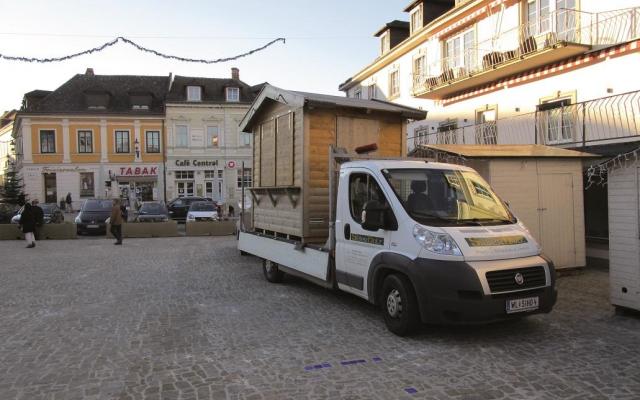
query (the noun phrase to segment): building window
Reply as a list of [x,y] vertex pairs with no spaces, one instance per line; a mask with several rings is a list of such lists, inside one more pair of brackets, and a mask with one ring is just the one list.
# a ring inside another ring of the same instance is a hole
[[412,34],[418,30],[423,26],[423,4],[420,4],[418,7],[414,8],[415,9],[411,12],[410,21],[411,34]]
[[457,135],[457,122],[454,120],[447,120],[447,121],[440,123],[438,128],[437,137],[437,144],[458,144]]
[[190,197],[194,195],[194,182],[192,181],[185,181],[181,182],[177,182],[177,188],[178,194],[177,192],[178,197]]
[[185,125],[177,125],[176,128],[176,147],[188,147],[189,142],[188,137],[188,127]]
[[381,54],[383,54],[387,53],[390,49],[390,34],[387,30],[381,37]]
[[423,144],[428,144],[428,126],[419,126],[421,127],[417,127],[414,131],[414,146],[420,145]]
[[88,130],[77,130],[78,144],[78,153],[93,153],[93,148],[92,131]]
[[242,174],[238,174],[237,181],[237,187],[242,189],[243,184],[243,180],[244,182],[244,187],[246,188],[251,187],[252,183],[252,169],[249,168],[245,168]]
[[368,86],[368,97],[369,99],[373,99],[377,98],[377,93],[376,95],[377,89],[377,88],[375,84],[372,84]]
[[445,44],[446,55],[447,59],[445,64],[450,71],[448,72],[455,74],[450,78],[456,78],[465,73],[472,72],[475,65],[476,55],[476,50],[474,46],[475,38],[475,30],[473,28],[448,39]]
[[231,102],[239,102],[240,98],[240,92],[239,88],[235,87],[229,87],[227,88],[226,89],[226,101]]
[[218,179],[222,179],[223,177],[223,170],[218,170]]
[[393,70],[389,75],[389,97],[391,98],[398,97],[400,94],[400,77],[399,70]]
[[362,97],[362,93],[360,89],[359,89],[355,91],[354,96],[355,99],[361,99]]
[[554,99],[556,100],[544,102],[537,107],[538,111],[538,122],[544,137],[545,144],[557,144],[570,142],[574,141],[574,134],[577,122],[577,110],[575,105],[571,105],[571,99]]
[[214,179],[216,176],[216,171],[214,170],[206,170],[204,171],[205,179]]
[[202,88],[199,86],[187,86],[187,101],[200,102],[202,99],[201,100]]
[[550,0],[529,0],[527,3],[527,11],[528,35],[538,35],[549,31],[551,27]]
[[56,153],[55,140],[55,130],[41,130],[40,133],[40,152],[44,154],[47,153]]
[[219,127],[217,126],[207,126],[207,147],[219,147]]
[[249,147],[251,146],[252,138],[253,134],[251,133],[245,132],[241,132],[240,135],[240,146],[243,147]]
[[146,134],[146,152],[149,153],[160,153],[160,132],[158,131],[146,131],[145,136]]
[[116,153],[129,153],[130,151],[129,131],[115,131],[115,135]]
[[485,145],[493,145],[497,144],[497,109],[495,108],[476,111],[476,144]]
[[178,179],[193,179],[194,177],[194,171],[175,171],[175,178]]
[[94,184],[94,172],[88,172],[86,173],[80,173],[80,197],[95,197]]
[[426,63],[426,55],[421,55],[413,59],[413,87],[417,87],[421,81],[422,83],[426,74],[426,69],[425,71]]

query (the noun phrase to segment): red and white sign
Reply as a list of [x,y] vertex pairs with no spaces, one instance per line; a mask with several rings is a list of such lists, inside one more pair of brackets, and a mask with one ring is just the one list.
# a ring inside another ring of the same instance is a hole
[[154,177],[158,175],[158,166],[149,167],[143,166],[141,167],[120,167],[118,172],[118,176],[137,177],[152,176]]
[[236,166],[236,162],[232,160],[231,160],[227,162],[227,168],[234,169]]

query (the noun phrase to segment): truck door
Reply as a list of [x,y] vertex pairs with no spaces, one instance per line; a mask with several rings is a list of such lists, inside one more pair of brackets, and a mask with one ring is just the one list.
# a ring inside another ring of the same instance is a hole
[[356,294],[362,297],[367,297],[367,278],[370,265],[374,256],[388,247],[389,237],[390,232],[384,230],[370,231],[362,228],[362,213],[364,205],[369,201],[374,200],[384,205],[389,204],[385,195],[377,181],[370,173],[361,170],[347,171],[339,180],[341,188],[338,199],[338,207],[336,223],[336,278],[340,289]]

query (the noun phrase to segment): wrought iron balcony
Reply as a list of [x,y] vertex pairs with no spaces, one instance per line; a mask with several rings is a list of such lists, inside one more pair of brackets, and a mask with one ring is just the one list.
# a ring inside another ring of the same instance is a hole
[[637,37],[640,32],[640,7],[594,14],[574,10],[562,9],[547,15],[531,23],[524,24],[495,36],[474,46],[427,64],[423,71],[419,71],[413,75],[413,95],[420,98],[438,99],[506,77],[582,54],[595,47],[623,43]]
[[409,139],[408,148],[414,148],[420,145],[439,144],[470,144],[483,145],[506,144],[539,144],[575,148],[612,142],[640,141],[640,90],[623,94],[598,99],[500,119],[490,122],[434,132],[423,132]]

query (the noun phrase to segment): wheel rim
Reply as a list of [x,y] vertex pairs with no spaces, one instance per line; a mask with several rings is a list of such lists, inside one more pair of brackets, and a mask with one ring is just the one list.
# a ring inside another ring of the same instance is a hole
[[389,315],[393,318],[397,318],[401,315],[402,311],[402,300],[399,292],[397,289],[393,289],[388,294],[386,303],[387,307],[387,311]]

